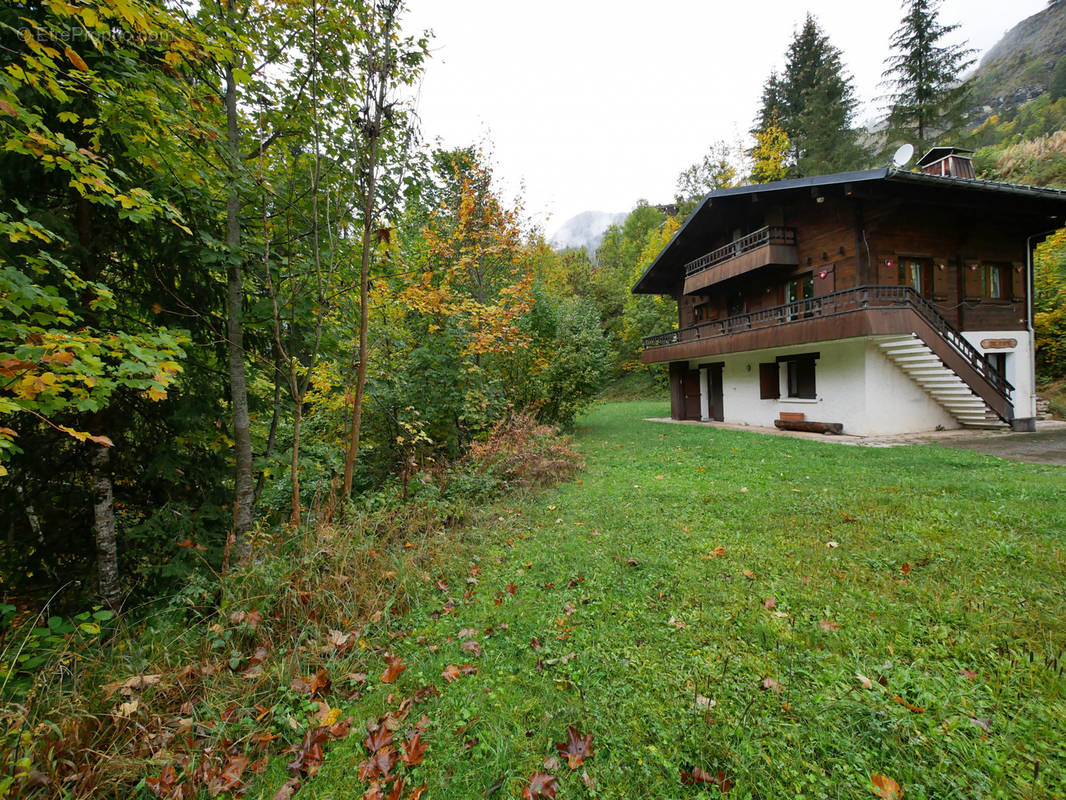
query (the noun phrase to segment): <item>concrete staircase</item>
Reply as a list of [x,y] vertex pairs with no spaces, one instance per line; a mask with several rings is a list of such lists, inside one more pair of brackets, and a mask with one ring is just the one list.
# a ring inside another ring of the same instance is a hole
[[964,427],[975,428],[1004,428],[1009,427],[999,417],[968,385],[943,363],[939,357],[914,333],[904,336],[886,336],[878,338],[878,344],[884,354],[921,387]]

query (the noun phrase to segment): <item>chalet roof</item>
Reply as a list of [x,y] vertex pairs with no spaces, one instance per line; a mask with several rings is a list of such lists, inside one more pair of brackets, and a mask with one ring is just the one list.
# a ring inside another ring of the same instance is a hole
[[951,155],[972,155],[975,151],[968,149],[950,146],[938,146],[932,148],[922,156],[919,159],[916,163],[917,168],[929,165],[941,160]]
[[[933,175],[891,168],[879,168],[734,187],[711,192],[706,195],[644,272],[632,289],[633,293],[659,294],[668,293],[674,289],[682,266],[706,250],[706,241],[699,233],[714,225],[717,210],[721,210],[722,202],[733,203],[735,198],[782,194],[806,189],[812,191],[825,187],[842,186],[847,194],[857,185],[892,187],[910,186],[920,192],[941,190],[932,200],[936,202],[982,198],[1012,201],[1011,211],[1033,215],[1034,235],[1054,225],[1061,225],[1066,212],[1066,191],[1025,185]],[[1028,200],[1024,210],[1019,202],[1023,197]]]

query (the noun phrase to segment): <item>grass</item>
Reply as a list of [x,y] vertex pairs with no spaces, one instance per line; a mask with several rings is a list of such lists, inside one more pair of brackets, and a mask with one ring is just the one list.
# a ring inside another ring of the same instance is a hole
[[642,367],[629,372],[608,382],[600,395],[600,400],[610,402],[637,401],[669,401],[669,389],[664,367],[656,366],[654,367]]
[[[425,782],[431,798],[517,797],[535,769],[559,776],[559,798],[693,797],[718,794],[713,786],[683,786],[679,771],[699,767],[729,776],[733,798],[835,798],[872,796],[871,775],[884,774],[901,784],[908,798],[1057,797],[1066,785],[1066,598],[1066,511],[1063,468],[1012,463],[970,452],[936,447],[869,449],[692,426],[644,423],[642,417],[666,415],[663,403],[615,403],[599,405],[580,423],[574,443],[588,465],[574,482],[512,499],[464,536],[455,555],[410,588],[408,613],[381,621],[394,632],[363,642],[369,688],[344,706],[358,732],[425,685],[436,685],[441,694],[418,702],[396,736],[422,716],[428,748],[423,764],[408,769],[408,787]],[[332,744],[322,770],[302,787],[299,798],[352,798],[366,791],[357,766],[368,757],[359,732]],[[571,725],[593,738],[594,755],[579,770],[545,762]],[[395,684],[380,683],[385,646],[408,665]],[[247,797],[269,797],[285,777],[279,759]],[[446,684],[443,669],[472,662],[479,672]],[[462,640],[477,640],[481,656],[460,650]],[[779,682],[781,692],[761,688],[765,677]]]

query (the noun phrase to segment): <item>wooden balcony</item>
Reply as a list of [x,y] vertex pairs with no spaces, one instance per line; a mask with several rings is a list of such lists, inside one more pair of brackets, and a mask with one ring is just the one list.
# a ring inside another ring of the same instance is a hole
[[1012,397],[1013,386],[994,370],[979,351],[937,311],[933,305],[909,286],[863,286],[718,320],[646,338],[641,356],[643,363],[672,362],[755,350],[864,336],[916,333],[934,353],[1002,418],[1008,421],[1013,415]]
[[795,229],[778,226],[767,226],[706,254],[685,265],[684,293],[689,294],[711,285],[767,266],[776,265],[793,267],[798,264]]

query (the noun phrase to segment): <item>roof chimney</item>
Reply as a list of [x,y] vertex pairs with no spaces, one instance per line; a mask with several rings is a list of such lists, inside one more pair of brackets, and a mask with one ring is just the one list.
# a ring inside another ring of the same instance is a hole
[[975,179],[975,174],[972,157],[974,151],[962,148],[946,146],[932,147],[928,152],[919,159],[916,165],[921,172],[938,176],[969,179]]

